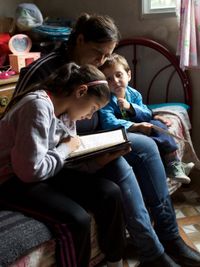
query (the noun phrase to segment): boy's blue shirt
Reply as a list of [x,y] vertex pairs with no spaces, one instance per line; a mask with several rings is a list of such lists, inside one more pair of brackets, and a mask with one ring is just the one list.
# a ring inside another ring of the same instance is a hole
[[142,95],[136,90],[135,89],[128,86],[126,89],[126,99],[132,106],[135,112],[132,114],[128,113],[128,118],[123,120],[122,115],[120,109],[117,102],[117,97],[113,94],[111,94],[110,102],[103,108],[99,111],[100,116],[101,126],[104,129],[109,129],[116,128],[120,126],[124,126],[127,130],[135,121],[136,123],[141,122],[149,122],[152,118],[152,112],[144,103],[143,105]]

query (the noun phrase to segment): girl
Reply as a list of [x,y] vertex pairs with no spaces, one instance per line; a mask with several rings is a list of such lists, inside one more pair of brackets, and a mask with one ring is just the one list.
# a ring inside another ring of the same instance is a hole
[[[94,112],[105,105],[109,98],[109,90],[104,75],[95,67],[91,65],[79,66],[70,62],[59,69],[43,82],[31,87],[21,94],[12,99],[0,121],[0,148],[2,152],[0,156],[0,191],[3,196],[12,196],[13,200],[22,207],[38,214],[37,218],[51,218],[51,224],[55,222],[55,229],[62,232],[62,240],[57,240],[57,266],[88,267],[90,255],[90,218],[85,209],[90,209],[99,223],[100,239],[100,245],[108,260],[108,266],[120,266],[123,246],[123,215],[120,191],[117,186],[112,187],[112,182],[107,183],[107,190],[101,188],[103,179],[99,176],[93,177],[88,175],[83,178],[80,171],[64,169],[64,161],[70,153],[79,147],[80,141],[76,133],[75,120],[90,119]],[[70,247],[71,240],[66,225],[70,230],[74,242],[76,258],[69,259],[68,247]],[[87,164],[87,171],[95,171],[95,166]],[[64,242],[62,250],[58,248]],[[58,221],[62,223],[58,229]],[[115,230],[118,234],[116,237]]]

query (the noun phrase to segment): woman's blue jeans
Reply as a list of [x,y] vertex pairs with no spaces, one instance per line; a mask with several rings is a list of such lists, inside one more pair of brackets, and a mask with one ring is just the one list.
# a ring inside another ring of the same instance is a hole
[[[134,243],[138,248],[140,255],[143,260],[152,260],[159,256],[163,253],[164,249],[161,243],[162,241],[171,240],[179,236],[179,233],[174,210],[170,198],[166,181],[166,176],[165,172],[156,143],[150,138],[140,134],[128,133],[128,137],[132,144],[132,151],[125,156],[126,160],[122,157],[114,161],[105,168],[104,169],[104,177],[112,180],[117,183],[120,187],[123,195],[125,216],[128,231]],[[154,229],[150,218],[151,217],[154,224]]]

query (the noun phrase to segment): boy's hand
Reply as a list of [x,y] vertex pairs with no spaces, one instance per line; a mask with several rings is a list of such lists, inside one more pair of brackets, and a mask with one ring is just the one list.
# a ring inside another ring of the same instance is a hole
[[158,120],[162,122],[168,127],[170,127],[172,124],[171,120],[160,115],[154,115],[153,119]]
[[96,158],[95,160],[99,166],[103,167],[104,166],[113,160],[130,152],[131,151],[131,147],[126,148],[128,149],[124,149],[113,152],[106,153],[101,155],[97,157]]
[[118,104],[121,110],[122,109],[127,110],[127,111],[130,110],[131,106],[129,102],[125,99],[123,98],[118,98]]
[[130,127],[129,127],[128,131],[131,132],[139,132],[144,134],[148,136],[151,134],[152,128],[152,124],[147,122],[142,122],[140,123],[135,123]]
[[64,138],[59,142],[62,143],[66,143],[68,145],[70,153],[71,152],[72,152],[79,148],[80,144],[81,144],[79,136],[72,137],[68,136],[69,137]]

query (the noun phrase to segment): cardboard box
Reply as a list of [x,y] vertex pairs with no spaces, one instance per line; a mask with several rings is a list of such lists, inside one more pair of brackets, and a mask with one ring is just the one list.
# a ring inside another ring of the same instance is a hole
[[31,64],[31,63],[39,58],[40,58],[41,54],[40,52],[32,52],[21,55],[17,55],[11,54],[9,56],[9,61],[12,68],[12,70],[16,71],[18,74],[20,71],[20,69]]

